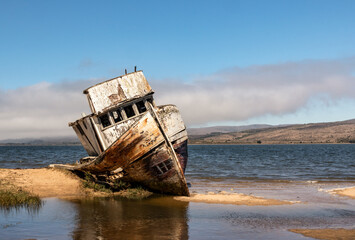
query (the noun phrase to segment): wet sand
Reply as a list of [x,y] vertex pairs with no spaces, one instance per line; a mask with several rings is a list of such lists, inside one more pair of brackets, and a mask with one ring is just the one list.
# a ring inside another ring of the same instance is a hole
[[176,200],[190,202],[199,202],[217,204],[232,204],[236,205],[259,206],[282,205],[290,204],[294,204],[292,202],[274,199],[267,199],[265,198],[242,194],[222,192],[222,193],[197,194],[193,194],[189,197],[185,197],[181,196],[173,198]]
[[[111,195],[106,193],[94,192],[90,189],[86,189],[82,187],[82,182],[80,178],[70,172],[58,169],[46,168],[42,168],[38,169],[0,169],[0,180],[1,184],[10,184],[43,198],[49,197],[66,198],[81,198],[91,196],[104,196]],[[245,194],[221,192],[217,194],[212,193],[206,194],[192,194],[191,197],[173,197],[177,200],[191,202],[200,202],[220,204],[249,205],[248,206],[264,205],[262,206],[277,205],[292,204],[291,202],[274,199],[268,199]]]
[[291,229],[288,231],[301,234],[306,237],[309,237],[317,239],[330,240],[351,240],[355,239],[355,229],[346,229],[341,228],[337,229]]
[[351,197],[349,198],[355,199],[355,187],[348,187],[350,188],[345,188],[333,189],[326,191],[332,194],[336,194],[342,196]]

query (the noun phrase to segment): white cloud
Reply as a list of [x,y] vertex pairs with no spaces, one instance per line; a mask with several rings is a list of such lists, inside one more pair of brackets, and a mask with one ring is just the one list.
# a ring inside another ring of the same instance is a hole
[[351,74],[355,69],[355,57],[337,60],[327,61],[311,61],[293,62],[273,65],[253,66],[245,68],[234,68],[223,70],[210,76],[206,76],[195,79],[192,83],[186,84],[182,82],[153,81],[152,84],[157,93],[157,103],[174,103],[180,108],[187,125],[196,125],[210,122],[241,121],[265,115],[280,115],[294,112],[305,106],[310,99],[318,98],[322,101],[336,101],[343,98],[355,98],[355,77]]
[[[317,98],[323,102],[334,101],[346,98],[355,99],[355,78],[353,74],[355,67],[355,58],[342,59],[325,61],[307,61],[258,66],[252,66],[245,68],[234,68],[222,70],[212,75],[199,77],[188,83],[176,80],[156,80],[148,79],[156,93],[155,97],[158,104],[165,104],[172,103],[178,106],[187,125],[196,125],[211,122],[241,121],[264,116],[289,114],[305,107],[310,100]],[[41,83],[13,90],[0,90],[0,139],[29,137],[60,136],[74,135],[72,129],[67,126],[68,122],[78,119],[81,112],[90,113],[86,97],[82,94],[82,90],[104,79],[97,79],[57,83]]]
[[62,136],[72,135],[73,131],[68,126],[68,122],[73,121],[80,117],[80,113],[86,111],[88,114],[89,110],[85,95],[83,95],[82,90],[96,82],[102,81],[100,80],[95,81],[89,80],[84,81],[70,82],[65,82],[57,84],[53,84],[45,82],[26,87],[20,88],[13,90],[2,91],[0,97],[0,139],[31,137]]

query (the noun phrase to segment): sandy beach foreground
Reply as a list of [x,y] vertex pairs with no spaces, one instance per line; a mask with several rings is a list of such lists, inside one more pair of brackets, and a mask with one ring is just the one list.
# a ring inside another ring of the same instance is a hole
[[76,177],[75,175],[65,171],[55,169],[43,168],[38,169],[0,169],[0,182],[2,185],[9,184],[13,185],[22,189],[23,190],[35,195],[37,195],[42,198],[50,197],[67,198],[79,198],[86,195],[86,191],[82,188],[82,184],[80,178]]
[[[244,234],[244,239],[254,239],[264,239],[301,239],[305,237],[316,239],[355,239],[355,231],[353,223],[353,208],[355,188],[353,181],[342,185],[338,183],[296,182],[260,182],[246,183],[236,182],[223,187],[212,181],[207,187],[198,181],[192,182],[191,197],[180,197],[159,196],[137,201],[118,198],[92,198],[92,196],[112,196],[119,192],[110,193],[96,192],[83,186],[85,181],[69,171],[49,168],[27,169],[0,169],[0,189],[13,186],[44,198],[41,213],[43,219],[53,211],[44,210],[54,208],[59,204],[61,210],[69,215],[62,214],[77,225],[77,218],[71,219],[72,209],[76,209],[76,216],[80,216],[81,222],[76,227],[77,231],[86,233],[89,229],[93,229],[97,227],[90,224],[96,221],[87,221],[99,213],[103,223],[98,227],[105,226],[115,226],[112,236],[117,234],[116,229],[121,229],[121,223],[127,224],[136,230],[137,222],[129,220],[136,219],[140,224],[143,219],[150,219],[144,225],[151,226],[143,229],[143,235],[156,233],[150,228],[167,224],[165,229],[175,229],[171,226],[178,226],[177,235],[182,236],[188,233],[206,239],[214,234],[221,234],[226,239],[233,239],[234,234]],[[21,233],[21,227],[16,225],[8,225],[8,220],[5,216],[0,222],[0,227],[6,228],[8,236],[15,236],[11,228],[19,230],[19,236],[26,236],[33,233]],[[127,236],[131,236],[131,231],[127,231]],[[166,216],[162,222],[161,216]],[[41,231],[34,228],[34,232]],[[109,231],[107,236],[111,236]]]
[[[89,190],[82,187],[82,180],[75,175],[69,172],[61,170],[48,168],[41,168],[39,169],[0,169],[0,180],[1,184],[11,184],[33,194],[37,195],[42,198],[50,197],[65,198],[81,198],[95,195],[96,197],[98,195]],[[266,206],[271,205],[276,205],[291,204],[291,202],[274,199],[268,199],[251,195],[239,194],[221,193],[215,194],[210,193],[208,194],[194,194],[190,197],[175,197],[176,200],[185,201],[200,202],[220,204],[224,204],[247,205],[251,206],[260,205]],[[101,194],[101,196],[105,196],[105,194]]]

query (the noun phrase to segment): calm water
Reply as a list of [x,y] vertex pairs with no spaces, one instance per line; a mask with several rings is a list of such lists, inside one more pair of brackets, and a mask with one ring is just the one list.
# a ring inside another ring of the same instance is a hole
[[[0,239],[173,239],[309,239],[287,231],[291,228],[355,228],[355,200],[343,197],[334,197],[323,190],[339,187],[355,186],[355,145],[240,145],[200,146],[189,146],[189,160],[186,172],[187,181],[191,183],[190,192],[226,191],[239,192],[266,197],[298,201],[303,203],[284,206],[243,206],[180,202],[168,197],[154,197],[149,199],[136,201],[110,198],[72,201],[66,201],[53,198],[45,199],[43,207],[36,212],[29,212],[25,209],[6,211],[0,211]],[[81,146],[59,147],[22,147],[0,147],[0,168],[27,168],[44,167],[52,163],[72,163],[86,155]]]
[[83,157],[87,156],[86,151],[80,146],[0,146],[0,168],[36,168],[45,167],[52,163],[73,163]]
[[188,163],[187,174],[188,178],[199,179],[209,179],[213,180],[224,179],[266,180],[322,180],[326,181],[351,180],[355,180],[355,144],[351,145],[217,145],[210,146],[202,145],[190,146],[189,152],[190,162]]
[[[189,145],[189,159],[186,172],[186,176],[189,180],[202,179],[214,181],[237,179],[242,180],[310,180],[333,181],[342,181],[355,180],[355,144],[346,144],[342,145],[214,145],[210,146],[204,145]],[[82,146],[18,146],[14,147],[0,146],[0,168],[32,168],[45,167],[52,163],[72,163],[87,155]]]

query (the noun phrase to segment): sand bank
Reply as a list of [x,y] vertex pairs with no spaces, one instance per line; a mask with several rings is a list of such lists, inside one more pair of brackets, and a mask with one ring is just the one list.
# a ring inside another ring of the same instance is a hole
[[289,231],[296,233],[298,233],[304,235],[305,237],[309,237],[317,239],[330,240],[351,240],[355,239],[355,229],[346,229],[341,228],[337,229],[289,229]]
[[335,194],[337,195],[349,197],[353,199],[355,199],[355,187],[349,187],[345,188],[338,188],[327,190],[322,190],[325,191],[331,194]]
[[[33,194],[37,195],[42,198],[47,197],[70,198],[80,198],[90,196],[106,196],[111,194],[99,192],[95,192],[90,189],[84,188],[82,186],[82,180],[78,177],[70,172],[58,169],[48,168],[41,168],[39,169],[0,169],[0,183],[6,185],[6,184],[13,185]],[[206,194],[194,194],[189,197],[173,197],[177,200],[183,201],[213,203],[224,204],[247,205],[253,206],[256,205],[275,205],[292,204],[292,202],[273,199],[267,199],[249,195],[223,192],[216,194],[212,193]],[[117,195],[121,195],[118,192]]]
[[42,198],[47,197],[72,198],[81,197],[86,195],[87,191],[82,188],[82,184],[80,178],[68,172],[62,170],[54,169],[40,168],[42,169],[0,169],[0,183],[13,185],[33,194],[37,195]]
[[197,202],[209,203],[220,204],[224,204],[245,205],[252,206],[261,205],[265,206],[274,205],[278,205],[293,204],[293,202],[274,199],[268,199],[249,195],[233,193],[228,193],[224,192],[226,193],[222,193],[214,194],[216,193],[202,194],[193,194],[192,193],[190,197],[181,197],[183,196],[174,197],[174,199],[182,201]]

